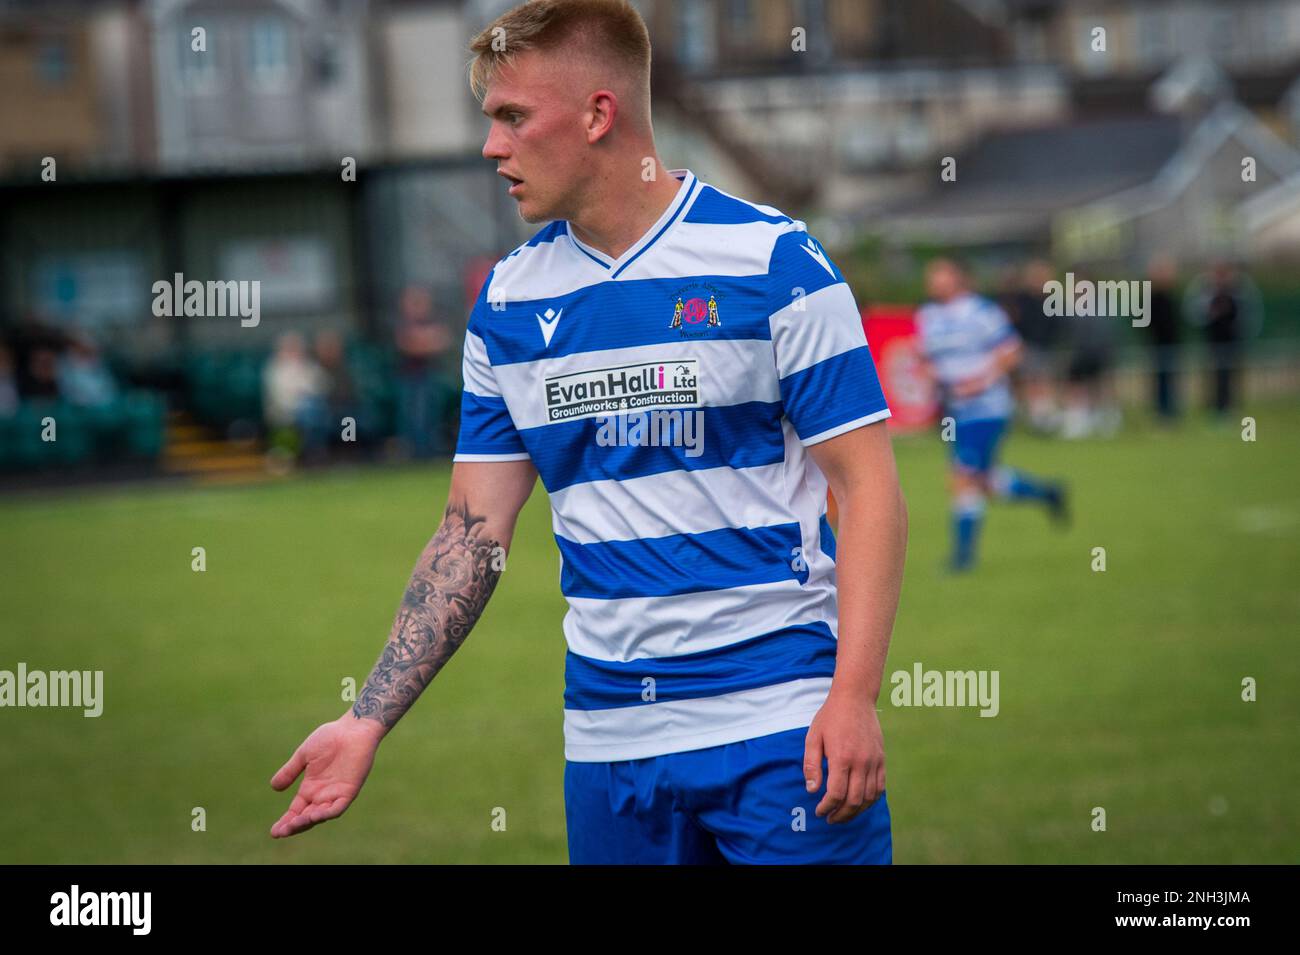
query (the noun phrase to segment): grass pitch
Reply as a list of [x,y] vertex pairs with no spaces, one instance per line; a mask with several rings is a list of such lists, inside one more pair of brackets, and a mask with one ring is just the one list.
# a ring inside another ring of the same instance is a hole
[[[266,835],[291,795],[272,792],[267,780],[313,727],[344,712],[343,680],[363,681],[379,652],[413,562],[437,524],[447,490],[448,466],[332,473],[242,489],[140,488],[0,501],[0,669],[103,669],[105,712],[92,720],[71,709],[0,709],[0,861],[8,863],[566,862],[562,783],[563,601],[545,494],[538,488],[521,518],[506,574],[476,631],[383,746],[362,795],[342,818],[285,841]],[[1003,450],[1008,463],[1070,480],[1075,522],[1060,532],[1037,509],[994,504],[986,521],[979,570],[965,578],[947,578],[939,570],[948,545],[943,446],[932,436],[902,437],[895,443],[912,522],[908,568],[881,701],[896,863],[1300,862],[1300,651],[1300,412],[1291,408],[1257,409],[1258,441],[1196,420],[1168,433],[1138,422],[1116,440],[1060,444],[1013,433]],[[897,708],[889,700],[889,674],[920,662],[927,669],[998,670],[1001,712],[990,720],[973,709]],[[192,548],[206,548],[207,571],[191,571]],[[1257,702],[1240,699],[1247,676],[1257,681]],[[1106,832],[1091,829],[1095,806],[1106,811]],[[1106,571],[1092,571],[1096,546],[1106,548]],[[206,831],[191,828],[196,807],[206,814]],[[505,831],[491,824],[504,808]]]

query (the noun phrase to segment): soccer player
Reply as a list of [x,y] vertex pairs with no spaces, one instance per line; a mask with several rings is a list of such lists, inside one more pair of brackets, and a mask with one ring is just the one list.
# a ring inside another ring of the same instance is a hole
[[[567,602],[564,731],[566,820],[571,863],[889,863],[892,845],[877,697],[899,594],[906,538],[906,516],[885,421],[888,414],[850,287],[802,221],[733,196],[659,160],[651,129],[648,32],[627,0],[537,0],[507,11],[473,41],[472,85],[491,124],[482,155],[495,162],[524,221],[546,225],[496,264],[472,308],[464,343],[462,421],[445,518],[416,566],[385,649],[350,712],[312,732],[271,782],[280,791],[306,770],[301,787],[270,835],[287,836],[339,815],[356,798],[382,739],[466,638],[497,584],[518,514],[539,477],[548,492]],[[828,484],[839,503],[839,542],[824,519]]]
[[970,569],[974,564],[978,534],[987,498],[1042,503],[1056,520],[1065,520],[1066,496],[1062,484],[1041,480],[1019,470],[997,464],[997,453],[1014,408],[1008,375],[1022,357],[1023,344],[1001,307],[970,290],[965,270],[951,259],[940,258],[928,263],[925,276],[928,301],[917,312],[919,346],[929,376],[938,386],[945,416],[952,418],[951,475],[953,543],[949,569],[957,573]]

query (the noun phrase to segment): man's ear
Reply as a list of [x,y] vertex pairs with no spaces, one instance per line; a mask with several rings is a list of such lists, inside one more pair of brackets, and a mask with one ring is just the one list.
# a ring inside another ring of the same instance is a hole
[[589,144],[594,144],[610,133],[619,109],[618,97],[611,89],[599,89],[589,96],[587,113],[591,118],[586,131]]

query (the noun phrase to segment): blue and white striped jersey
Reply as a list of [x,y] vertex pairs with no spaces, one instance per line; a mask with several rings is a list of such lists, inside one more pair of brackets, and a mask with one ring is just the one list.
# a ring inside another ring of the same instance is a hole
[[958,398],[951,393],[951,385],[982,373],[990,367],[994,349],[1018,336],[1005,313],[995,302],[968,291],[946,303],[928,302],[917,311],[917,325],[920,349],[933,368],[944,394],[943,398],[947,413],[958,421],[1010,417],[1015,406],[1006,375],[977,395]]
[[740,200],[678,168],[679,193],[657,222],[617,260],[579,241],[563,220],[552,222],[496,264],[473,308],[464,344],[464,395],[456,461],[533,460],[550,499],[566,600],[565,756],[574,761],[622,760],[708,747],[809,725],[827,695],[835,663],[837,624],[833,535],[825,518],[827,482],[805,447],[889,416],[851,290],[806,226],[773,208]]

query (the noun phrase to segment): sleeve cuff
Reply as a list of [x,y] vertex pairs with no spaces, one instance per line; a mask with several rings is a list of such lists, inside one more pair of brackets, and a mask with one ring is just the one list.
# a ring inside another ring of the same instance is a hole
[[866,425],[889,418],[891,413],[888,407],[872,413],[840,424],[806,438],[801,438],[801,442],[806,446],[813,445]]
[[457,453],[453,455],[452,462],[482,463],[493,462],[527,461],[532,457],[526,452],[518,452],[516,453],[488,454],[484,453]]

